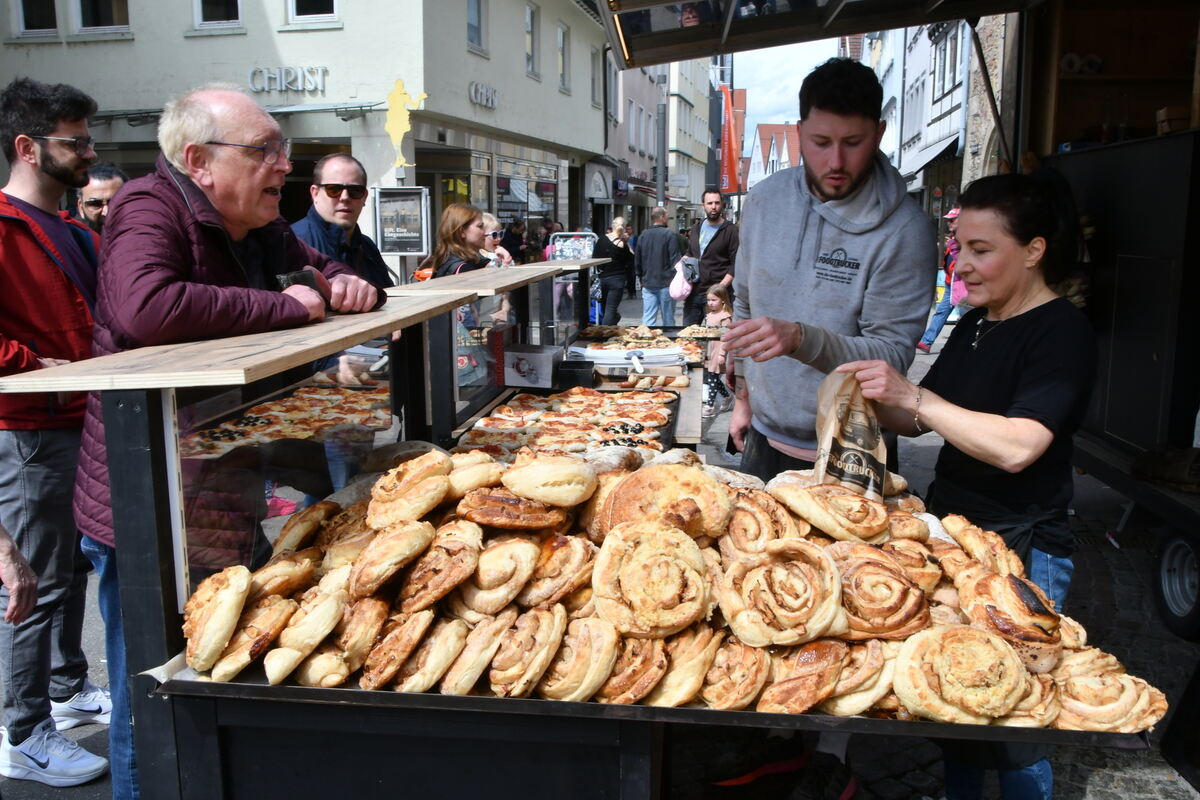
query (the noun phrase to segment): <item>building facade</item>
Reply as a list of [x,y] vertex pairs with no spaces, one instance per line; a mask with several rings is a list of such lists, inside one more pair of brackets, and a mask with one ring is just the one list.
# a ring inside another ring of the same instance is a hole
[[676,227],[688,227],[693,220],[702,216],[702,197],[705,186],[707,165],[714,145],[709,124],[711,84],[709,59],[696,59],[671,63],[669,68],[668,147],[669,156],[668,171],[669,179],[668,194],[680,199],[671,205]]

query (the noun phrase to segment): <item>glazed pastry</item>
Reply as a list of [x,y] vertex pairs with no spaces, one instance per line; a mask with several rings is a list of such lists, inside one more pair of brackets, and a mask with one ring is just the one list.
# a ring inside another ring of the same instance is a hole
[[345,662],[349,672],[353,672],[361,668],[374,645],[389,615],[389,604],[378,596],[361,598],[348,607],[345,615],[335,628],[335,643],[343,653]]
[[523,697],[529,694],[543,675],[561,644],[567,625],[567,613],[561,604],[548,607],[531,609],[520,615],[512,626],[504,632],[499,648],[492,660],[489,681],[493,692],[499,697]]
[[889,538],[887,510],[883,504],[869,499],[839,485],[823,484],[797,489],[793,484],[782,483],[768,490],[794,513],[808,521],[816,529],[838,540],[878,545]]
[[809,533],[810,527],[806,522],[801,528],[787,509],[768,493],[760,490],[736,490],[733,494],[731,515],[726,534],[720,537],[719,545],[722,556],[728,561],[744,556],[764,553],[766,542],[786,538],[799,538]]
[[770,675],[771,660],[766,649],[748,646],[734,637],[727,637],[717,650],[711,666],[705,675],[699,695],[708,707],[721,710],[741,710],[751,705],[765,686]]
[[540,543],[540,554],[532,576],[515,598],[519,606],[526,608],[556,603],[569,594],[584,585],[590,585],[595,558],[598,548],[583,536],[566,536],[556,533],[542,535]]
[[262,567],[252,573],[250,590],[245,603],[250,604],[270,595],[290,596],[298,591],[303,591],[310,587],[315,580],[317,568],[323,557],[321,550],[315,546],[299,551],[285,550],[277,553]]
[[765,688],[756,707],[759,712],[796,714],[803,713],[829,697],[838,683],[843,667],[849,657],[849,646],[846,642],[830,639],[819,639],[796,648],[788,655],[781,659],[775,671],[780,677]]
[[469,634],[459,655],[447,670],[440,684],[440,693],[448,695],[468,695],[491,662],[500,646],[503,636],[516,620],[519,613],[514,606],[509,606],[494,617],[489,617],[479,622]]
[[1053,723],[1053,727],[1066,730],[1080,730],[1122,733],[1132,733],[1150,729],[1165,715],[1168,705],[1164,694],[1142,679],[1122,673],[1105,673],[1097,675],[1086,675],[1069,678],[1059,684],[1061,711]]
[[899,650],[898,643],[872,639],[849,646],[849,655],[831,695],[817,706],[821,712],[837,716],[855,716],[874,706],[891,692],[895,665],[895,657]]
[[732,509],[729,492],[725,486],[698,467],[684,464],[656,464],[636,471],[620,482],[608,496],[604,512],[611,527],[630,522],[636,523],[657,521],[686,533],[694,538],[707,535],[716,538],[725,532]]
[[344,573],[338,572],[324,587],[320,584],[307,590],[300,599],[299,606],[278,638],[275,647],[264,655],[264,669],[270,685],[278,685],[324,640],[342,618],[348,599],[347,593],[337,579]]
[[557,527],[568,518],[565,509],[550,507],[540,502],[519,497],[507,489],[498,487],[470,490],[459,503],[457,511],[460,516],[477,524],[510,530],[533,531]]
[[341,505],[330,501],[320,501],[291,515],[282,528],[273,545],[273,555],[289,550],[299,551],[310,545],[321,530],[324,521],[341,511]]
[[648,694],[667,672],[668,663],[664,639],[646,639],[623,637],[611,675],[595,693],[594,699],[602,703],[619,704],[635,704]]
[[1051,726],[1058,716],[1061,710],[1058,685],[1048,674],[1033,675],[1028,683],[1029,689],[1010,714],[996,719],[992,724],[1014,727],[1027,727],[1042,728]]
[[758,647],[799,644],[827,635],[839,635],[847,630],[847,619],[841,605],[841,580],[837,566],[825,549],[805,539],[789,538],[766,542],[764,553],[757,557],[734,560],[726,569],[717,590],[722,614],[733,633],[744,643]]
[[697,544],[683,532],[658,522],[623,523],[609,531],[597,557],[593,571],[592,585],[597,615],[613,624],[622,635],[646,638],[662,638],[679,631],[706,616],[711,606],[709,566]]
[[475,523],[465,520],[452,520],[438,528],[433,539],[425,553],[416,561],[406,574],[399,596],[401,610],[410,613],[428,608],[474,574],[482,547],[482,529]]
[[666,640],[668,667],[666,673],[644,699],[643,704],[662,707],[679,707],[691,701],[699,692],[704,683],[705,677],[713,663],[725,633],[714,629],[708,624],[700,622]]
[[462,651],[470,630],[469,626],[460,619],[444,619],[437,622],[418,648],[403,664],[395,680],[395,691],[420,693],[427,691],[440,679]]
[[480,614],[489,615],[497,614],[517,596],[533,574],[537,566],[541,551],[535,540],[517,535],[505,535],[490,540],[480,554],[476,571],[469,579],[458,586],[456,592],[467,607]]
[[619,638],[616,628],[610,622],[597,618],[574,619],[569,624],[561,646],[537,687],[537,693],[546,699],[583,702],[589,699],[607,679],[611,673],[617,657]]
[[1027,692],[1027,682],[1032,679],[1009,644],[996,635],[967,626],[947,626],[924,630],[912,635],[902,644],[897,658],[893,682],[894,690],[906,708],[915,715],[937,721],[987,725],[992,719],[1009,715]]
[[273,595],[260,599],[251,605],[247,605],[227,646],[211,670],[211,679],[218,682],[230,681],[263,652],[276,640],[298,607],[296,601]]
[[349,580],[349,588],[352,600],[367,597],[375,593],[407,564],[423,552],[430,544],[434,536],[433,526],[423,521],[406,521],[393,524],[381,529],[355,559]]
[[516,461],[503,475],[501,479],[504,486],[518,496],[537,501],[553,506],[568,508],[582,503],[592,496],[597,487],[597,476],[594,467],[583,459],[570,456],[535,455],[526,448],[517,453]]
[[941,520],[943,526],[946,531],[970,557],[979,562],[986,568],[1003,575],[1014,574],[1021,578],[1025,576],[1024,568],[1020,559],[1007,547],[1002,537],[991,531],[986,531],[972,524],[964,517],[957,515],[949,515]]
[[368,690],[379,690],[391,681],[405,661],[416,648],[434,620],[434,610],[427,609],[411,614],[397,613],[389,617],[382,630],[382,635],[365,660],[359,683],[360,688]]
[[981,569],[970,569],[962,571],[955,581],[962,609],[972,625],[999,635],[1012,645],[1029,671],[1035,674],[1047,673],[1056,666],[1062,653],[1062,639],[1058,632],[1059,618],[1050,601],[1041,589],[1031,582],[1012,574],[1003,575]]
[[184,606],[183,633],[187,641],[185,656],[188,666],[199,672],[211,669],[228,645],[237,627],[251,584],[251,573],[244,566],[234,565],[214,574],[202,581]]

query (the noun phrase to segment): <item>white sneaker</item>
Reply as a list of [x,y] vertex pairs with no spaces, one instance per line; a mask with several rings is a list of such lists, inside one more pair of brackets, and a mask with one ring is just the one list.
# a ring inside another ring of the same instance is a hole
[[36,728],[31,736],[18,745],[12,746],[6,736],[0,747],[0,776],[16,779],[37,781],[53,787],[68,787],[86,783],[104,774],[108,768],[108,761],[104,758],[90,753],[57,731],[52,720],[47,719]]
[[112,706],[109,689],[99,687],[85,679],[84,685],[80,692],[65,702],[51,701],[51,716],[58,730],[68,730],[78,725],[93,723],[109,725]]

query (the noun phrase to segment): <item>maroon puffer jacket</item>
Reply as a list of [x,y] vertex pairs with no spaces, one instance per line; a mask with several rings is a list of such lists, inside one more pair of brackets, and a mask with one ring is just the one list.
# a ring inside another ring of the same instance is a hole
[[[94,354],[103,355],[143,346],[240,335],[303,325],[309,316],[300,302],[275,290],[251,288],[218,213],[201,190],[160,156],[154,172],[125,184],[110,206],[101,247],[94,335]],[[88,397],[74,501],[75,520],[82,534],[114,547],[111,502],[100,398],[96,392]],[[265,274],[271,276],[313,266],[329,277],[356,274],[349,267],[320,253],[295,237],[283,217],[250,232],[265,253]]]

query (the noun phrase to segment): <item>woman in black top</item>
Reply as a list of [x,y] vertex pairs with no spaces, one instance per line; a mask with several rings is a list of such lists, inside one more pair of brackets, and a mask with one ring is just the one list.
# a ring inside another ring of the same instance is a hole
[[[961,248],[956,268],[967,288],[967,302],[975,308],[961,319],[932,368],[918,387],[882,361],[850,362],[837,370],[856,374],[866,397],[874,400],[881,424],[902,435],[915,436],[933,430],[944,438],[927,504],[935,515],[960,514],[981,527],[998,532],[1025,563],[1027,576],[1062,610],[1073,570],[1073,541],[1066,512],[1073,493],[1071,464],[1072,438],[1085,413],[1094,378],[1096,354],[1094,336],[1084,314],[1050,288],[1074,271],[1077,242],[1074,212],[1069,197],[1058,196],[1050,179],[1001,174],[976,180],[961,197],[957,237]],[[1043,758],[1019,769],[1001,769],[1002,795],[1025,798],[1049,797],[1052,784],[1049,762]],[[947,798],[978,797],[983,771],[948,757],[946,767]]]
[[602,289],[601,305],[603,325],[616,325],[620,318],[619,305],[626,286],[632,275],[633,255],[627,242],[625,218],[617,216],[613,219],[612,224],[605,236],[600,237],[595,244],[592,253],[592,258],[609,258],[610,262],[597,268]]

